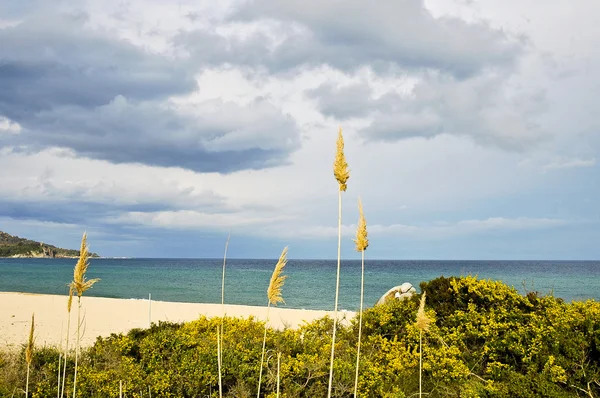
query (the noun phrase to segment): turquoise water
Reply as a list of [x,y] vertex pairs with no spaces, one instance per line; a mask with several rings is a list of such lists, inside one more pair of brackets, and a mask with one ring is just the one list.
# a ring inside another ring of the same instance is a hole
[[[501,280],[523,292],[525,283],[527,291],[536,290],[545,294],[551,293],[568,301],[590,299],[600,300],[600,261],[377,261],[366,261],[365,282],[365,306],[371,306],[389,289],[404,282],[409,282],[418,288],[419,283],[441,276],[456,276],[475,275],[483,279]],[[87,294],[94,296],[122,298],[147,298],[150,292],[153,300],[188,302],[220,303],[222,259],[92,259],[87,278],[102,278]],[[289,276],[283,289],[284,307],[332,310],[335,290],[336,260],[290,260],[283,273]],[[68,259],[0,259],[0,291],[24,292],[54,294],[66,294],[76,260]],[[266,291],[276,260],[249,260],[233,259],[227,261],[225,299],[228,304],[266,305]],[[356,310],[359,305],[360,283],[360,261],[342,261],[339,309]]]

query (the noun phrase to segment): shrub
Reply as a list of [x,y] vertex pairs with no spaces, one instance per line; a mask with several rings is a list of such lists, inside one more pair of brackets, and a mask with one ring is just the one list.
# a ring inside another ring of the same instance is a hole
[[[500,283],[471,278],[440,278],[420,285],[427,294],[427,314],[432,320],[428,333],[422,335],[427,347],[423,354],[423,392],[432,397],[570,397],[600,395],[600,303],[593,301],[566,303],[551,296],[523,295]],[[78,380],[78,397],[117,397],[120,380],[127,397],[173,397],[218,396],[218,376],[215,329],[222,319],[201,317],[197,320],[183,324],[160,322],[147,329],[135,329],[127,333],[97,339],[94,345],[82,351]],[[408,397],[418,392],[418,354],[419,332],[415,325],[418,297],[369,308],[364,312],[359,384],[359,397]],[[265,397],[275,397],[277,353],[281,352],[281,397],[321,397],[327,395],[333,320],[327,317],[304,325],[297,329],[276,330],[268,329],[262,391]],[[253,319],[225,318],[225,333],[223,337],[223,387],[225,396],[256,396],[264,322]],[[347,326],[338,326],[335,351],[333,397],[351,397],[353,392],[358,325],[355,321]],[[34,353],[30,384],[33,397],[55,396],[58,351],[52,348],[41,348]],[[17,396],[24,385],[24,350],[0,352],[0,396]]]

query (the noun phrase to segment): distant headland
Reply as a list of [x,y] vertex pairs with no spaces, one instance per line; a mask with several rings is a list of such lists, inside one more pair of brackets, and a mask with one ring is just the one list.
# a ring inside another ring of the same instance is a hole
[[[0,257],[4,258],[8,257],[15,258],[75,258],[79,257],[79,250],[65,249],[44,243],[14,236],[0,230]],[[100,257],[95,253],[90,253],[90,257]]]

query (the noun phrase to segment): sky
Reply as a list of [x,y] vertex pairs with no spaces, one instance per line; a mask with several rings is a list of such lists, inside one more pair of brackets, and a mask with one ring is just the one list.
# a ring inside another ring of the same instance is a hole
[[289,258],[336,258],[338,189],[332,170],[338,128],[343,128],[350,178],[343,199],[342,254],[345,259],[359,258],[352,241],[358,219],[357,200],[362,198],[370,241],[367,259],[600,259],[600,153],[600,31],[597,27],[600,3],[594,0],[512,0],[382,0],[375,3],[359,0],[327,0],[322,2],[250,0],[191,1],[139,0],[11,0],[0,2],[0,231],[69,248],[77,248],[85,230],[91,250],[105,256],[221,258],[230,232],[229,257],[276,258],[289,245]]

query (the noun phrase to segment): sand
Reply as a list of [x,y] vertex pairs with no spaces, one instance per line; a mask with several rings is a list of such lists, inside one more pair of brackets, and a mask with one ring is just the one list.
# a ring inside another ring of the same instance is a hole
[[[134,328],[145,328],[149,326],[149,322],[168,321],[174,322],[191,321],[202,315],[210,317],[221,315],[221,304],[185,303],[91,297],[83,296],[82,301],[82,318],[85,316],[82,335],[82,345],[92,345],[97,336],[108,336],[113,333],[125,333]],[[67,322],[66,312],[67,296],[0,292],[0,347],[17,346],[26,342],[30,328],[31,314],[35,313],[35,337],[37,346],[60,346],[60,336],[66,332]],[[275,328],[291,327],[295,328],[307,322],[329,315],[333,316],[333,311],[303,310],[271,307],[269,325]],[[237,305],[224,305],[227,316],[247,318],[253,316],[261,320],[266,318],[267,307]],[[71,342],[74,342],[77,317],[77,297],[73,301],[71,325]],[[355,313],[339,311],[339,318],[348,321],[354,317]]]

